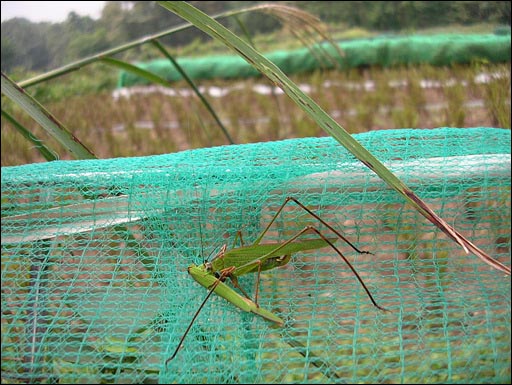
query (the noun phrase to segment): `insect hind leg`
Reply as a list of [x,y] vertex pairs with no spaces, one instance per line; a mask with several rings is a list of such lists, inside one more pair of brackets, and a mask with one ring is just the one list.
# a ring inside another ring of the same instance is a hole
[[348,239],[332,226],[330,225],[317,214],[308,208],[297,199],[291,196],[288,196],[281,205],[272,218],[263,231],[256,240],[253,244],[259,244],[264,236],[268,231],[274,222],[285,207],[287,205],[291,202],[293,202],[303,210],[307,212],[311,216],[320,222],[352,248],[355,251],[360,254],[365,254],[374,255],[369,251],[361,250],[352,243]]
[[362,250],[358,248],[344,236],[338,231],[324,220],[318,215],[312,211],[294,197],[288,196],[285,201],[285,204],[292,201],[305,211],[324,225],[352,248],[352,249],[360,254],[365,254],[374,255],[370,251]]
[[[376,302],[371,293],[357,271],[344,255],[341,252],[320,230],[313,226],[308,226],[298,234],[303,234],[309,231],[315,233],[323,239],[339,256],[348,266],[356,277],[364,289],[374,306],[383,311],[388,311],[387,309],[381,306]],[[370,254],[372,253],[366,252],[364,254]]]

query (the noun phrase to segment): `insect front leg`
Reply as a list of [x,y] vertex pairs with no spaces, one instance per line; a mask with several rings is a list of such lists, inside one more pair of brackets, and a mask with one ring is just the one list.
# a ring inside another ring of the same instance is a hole
[[[237,270],[233,266],[233,269],[228,276],[231,280],[232,283],[235,288],[239,289],[242,294],[248,299],[252,301],[251,297],[248,294],[239,284],[237,276],[232,273]],[[256,264],[258,268],[258,272],[256,282],[256,286],[254,303],[259,307],[258,300],[259,285],[260,279],[261,267],[262,263],[261,260],[256,260],[255,263]]]

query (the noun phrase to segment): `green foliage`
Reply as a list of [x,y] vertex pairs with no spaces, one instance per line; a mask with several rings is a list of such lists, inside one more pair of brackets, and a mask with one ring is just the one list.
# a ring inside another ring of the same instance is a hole
[[16,59],[17,51],[16,44],[10,39],[6,37],[5,38],[2,33],[1,44],[2,69],[5,65],[5,68],[14,68],[16,64],[15,57]]
[[[47,23],[32,23],[25,19],[16,18],[1,23],[2,49],[1,66],[3,71],[10,71],[17,65],[29,70],[42,69],[48,68],[52,65],[50,57],[50,51],[47,45],[47,35],[51,28],[51,24]],[[3,46],[6,41],[8,45],[7,52],[5,52]],[[4,54],[14,54],[14,56],[8,56],[4,58]]]
[[[510,127],[510,63],[451,67],[446,68],[429,66],[416,67],[354,69],[346,72],[324,71],[292,76],[294,82],[311,86],[311,96],[329,113],[354,133],[394,127],[439,127],[454,124],[451,118],[457,113],[450,108],[460,106],[460,102],[451,101],[452,94],[444,88],[454,84],[451,78],[468,85],[465,90],[463,127]],[[116,85],[115,73],[105,65],[94,64],[77,72],[32,87],[27,90],[43,104],[81,139],[95,141],[90,143],[99,158],[159,154],[193,148],[228,144],[210,115],[197,98],[180,94],[172,96],[160,92],[136,93],[126,97],[114,98],[110,91]],[[227,91],[223,97],[206,97],[237,143],[259,142],[294,137],[320,136],[325,135],[300,109],[283,95],[268,95],[255,92],[256,88],[269,85],[260,80],[246,79],[238,82],[220,80],[199,82],[198,86],[207,90],[217,88]],[[18,134],[8,122],[2,121],[2,166],[9,166],[43,161],[37,151]],[[3,107],[41,138],[46,138],[28,117],[17,109],[13,109],[9,100],[3,100]],[[483,73],[496,74],[490,83],[475,83],[475,79]],[[183,80],[175,85],[176,89],[191,94]],[[419,87],[422,80],[441,85],[440,87]],[[375,89],[364,90],[365,82],[374,82]],[[401,79],[409,83],[399,86],[395,85]],[[472,105],[473,100],[481,101],[481,105]],[[151,123],[152,130],[142,127]],[[100,84],[106,84],[102,92]],[[18,75],[16,79],[27,77]]]
[[108,33],[105,28],[101,27],[92,33],[88,34],[84,34],[71,41],[68,48],[68,54],[71,59],[79,57],[83,57],[92,55],[98,52],[105,50],[109,48],[108,39]]
[[470,24],[484,20],[491,23],[506,24],[510,25],[510,13],[511,7],[510,2],[500,1],[453,1],[449,2],[439,1],[395,1],[391,2],[379,1],[346,1],[340,2],[318,1],[313,2],[291,1],[291,5],[300,7],[307,11],[317,15],[326,22],[343,22],[350,26],[357,26],[369,29],[385,31],[393,30],[416,29],[457,23],[464,24]]
[[36,121],[41,125],[48,134],[58,140],[66,149],[70,153],[77,159],[88,159],[95,158],[94,154],[83,145],[78,138],[77,138],[62,125],[55,116],[54,116],[40,104],[33,97],[18,86],[12,80],[2,73],[1,78],[1,87],[2,93],[18,105]]
[[[51,79],[45,82],[40,83],[34,86],[30,87],[29,91],[40,103],[45,104],[50,102],[69,101],[70,98],[101,93],[105,91],[109,91],[115,88],[117,81],[117,73],[107,66],[100,63],[98,64],[94,63],[80,70],[56,79]],[[10,76],[13,80],[18,82],[24,79],[29,79],[37,75],[30,71],[26,71],[18,67]]]
[[[96,20],[71,13],[63,23],[33,23],[20,17],[2,22],[1,27],[2,40],[1,63],[3,71],[11,72],[17,65],[28,70],[43,71],[58,67],[80,58],[168,28],[181,23],[181,19],[175,15],[166,11],[152,1],[129,1],[123,2],[107,1],[100,19]],[[496,1],[457,1],[453,2],[431,1],[372,2],[350,1],[341,2],[321,1],[309,2],[299,1],[292,1],[286,3],[317,15],[323,21],[347,27],[355,27],[381,31],[416,30],[429,27],[442,26],[455,23],[466,25],[482,22],[510,25],[510,2]],[[281,28],[279,21],[265,13],[256,12],[238,17],[250,34],[268,34]],[[263,3],[258,1],[190,1],[190,3],[210,15]],[[163,44],[173,47],[183,46],[194,41],[204,42],[210,40],[198,30],[190,30],[185,32],[161,39]],[[237,34],[242,35],[242,29],[235,19],[229,19],[224,23]],[[142,53],[145,49],[139,46],[130,56]]]

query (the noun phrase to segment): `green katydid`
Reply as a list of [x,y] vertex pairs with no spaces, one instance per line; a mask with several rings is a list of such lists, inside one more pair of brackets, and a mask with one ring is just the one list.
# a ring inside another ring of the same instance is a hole
[[[166,360],[166,364],[176,356],[193,324],[206,302],[214,292],[242,310],[256,314],[267,320],[282,326],[284,322],[281,318],[258,305],[258,296],[260,273],[263,271],[286,265],[291,258],[292,254],[303,251],[318,249],[329,246],[342,258],[352,271],[366,292],[374,306],[381,310],[387,310],[378,305],[356,270],[334,244],[340,238],[359,254],[373,254],[367,251],[360,250],[330,225],[293,197],[287,197],[266,227],[252,245],[244,246],[228,250],[225,244],[213,260],[202,264],[189,266],[188,273],[200,284],[209,290],[207,295],[199,307],[188,326],[172,356]],[[289,202],[293,202],[319,221],[335,234],[338,238],[328,238],[313,226],[307,226],[292,237],[285,241],[279,243],[259,244],[264,236],[284,208]],[[238,283],[238,277],[250,273],[258,273],[257,279],[254,302]],[[317,234],[320,238],[295,241],[301,236],[308,232],[312,232]],[[231,281],[234,287],[239,289],[243,296],[224,283],[228,277]]]

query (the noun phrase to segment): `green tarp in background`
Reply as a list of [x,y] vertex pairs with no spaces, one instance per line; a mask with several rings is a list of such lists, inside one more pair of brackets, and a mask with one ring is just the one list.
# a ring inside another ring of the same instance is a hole
[[[309,72],[322,68],[334,68],[335,63],[325,58],[325,52],[337,61],[338,68],[344,69],[367,66],[380,66],[384,67],[413,64],[429,64],[439,66],[482,60],[488,62],[506,62],[511,60],[511,36],[494,34],[441,34],[433,35],[398,36],[394,37],[385,36],[373,38],[352,40],[337,43],[344,53],[344,57],[331,45],[324,43],[312,50],[305,48],[288,51],[280,50],[265,55],[288,75]],[[233,79],[259,76],[259,72],[238,55],[219,55],[196,58],[178,58],[177,61],[192,79]],[[154,73],[172,82],[181,80],[182,76],[166,58],[144,63],[136,63],[139,67]],[[147,80],[122,70],[119,77],[118,87],[128,87],[136,85],[149,84]]]

